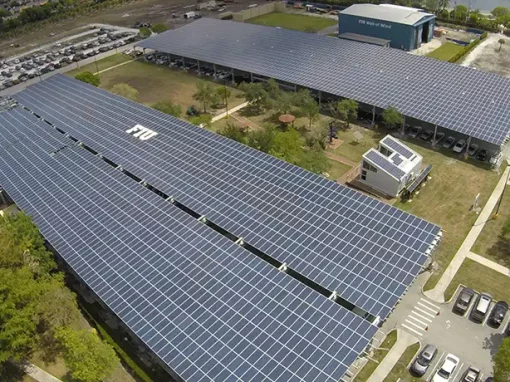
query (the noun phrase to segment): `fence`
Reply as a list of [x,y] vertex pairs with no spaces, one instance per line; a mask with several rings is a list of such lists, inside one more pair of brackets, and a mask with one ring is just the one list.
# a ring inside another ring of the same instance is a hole
[[285,2],[272,2],[266,4],[247,9],[233,14],[233,20],[243,22],[246,20],[269,13],[276,12],[285,12]]

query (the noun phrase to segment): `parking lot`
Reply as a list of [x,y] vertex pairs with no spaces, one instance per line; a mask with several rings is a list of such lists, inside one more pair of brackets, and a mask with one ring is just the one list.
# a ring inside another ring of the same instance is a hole
[[430,323],[420,339],[423,347],[429,344],[436,346],[438,351],[424,377],[428,382],[440,367],[448,353],[452,354],[461,359],[450,381],[460,381],[470,366],[480,369],[482,377],[477,380],[483,381],[492,374],[493,364],[492,359],[505,335],[505,331],[509,323],[510,316],[507,312],[501,325],[497,328],[491,327],[488,323],[488,319],[496,302],[492,301],[483,322],[479,323],[472,319],[471,315],[478,293],[474,295],[464,315],[457,314],[452,310],[459,294],[460,289],[454,296],[449,304],[444,305],[439,313]]
[[0,91],[19,84],[34,78],[54,71],[71,64],[126,45],[135,41],[139,37],[136,31],[123,30],[101,27],[86,35],[75,39],[70,39],[56,43],[46,48],[34,52],[30,52],[20,56],[10,58],[0,62]]

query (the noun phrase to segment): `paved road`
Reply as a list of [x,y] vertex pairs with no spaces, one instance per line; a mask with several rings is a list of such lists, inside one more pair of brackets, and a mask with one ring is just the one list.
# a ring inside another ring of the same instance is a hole
[[60,69],[56,69],[52,72],[45,74],[40,77],[36,77],[27,81],[0,91],[0,96],[12,95],[24,89],[28,86],[39,81],[41,81],[58,73],[64,73],[94,62],[95,60],[99,60],[125,50],[134,48],[137,42],[134,42],[118,48],[119,49],[113,49],[109,51],[101,53],[93,57],[88,58],[61,68]]

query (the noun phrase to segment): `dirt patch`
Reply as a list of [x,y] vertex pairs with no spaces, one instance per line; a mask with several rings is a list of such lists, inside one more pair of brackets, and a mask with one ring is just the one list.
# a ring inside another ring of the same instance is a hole
[[[510,77],[510,38],[500,34],[494,34],[492,33],[462,60],[461,65],[492,73],[498,74],[505,77]],[[501,51],[499,51],[500,45],[498,42],[502,38],[506,43],[501,47]]]

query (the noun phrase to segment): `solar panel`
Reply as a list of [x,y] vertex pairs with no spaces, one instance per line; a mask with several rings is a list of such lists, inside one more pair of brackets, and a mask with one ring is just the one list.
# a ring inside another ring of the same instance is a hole
[[124,323],[170,368],[185,381],[201,382],[210,381],[315,381],[338,382],[348,367],[366,347],[378,328],[276,269],[184,212],[71,141],[43,122],[38,123],[24,110],[17,108],[0,115],[0,135],[4,138],[0,152],[0,183],[21,209],[31,215],[45,237],[75,272]]
[[378,167],[382,169],[399,180],[405,175],[405,172],[395,165],[390,160],[374,149],[369,150],[364,156],[364,157],[369,160],[373,163]]
[[[58,75],[32,86],[16,95],[16,99],[65,131],[124,168],[236,236],[244,238],[246,242],[331,291],[335,290],[345,299],[376,316],[385,318],[422,268],[428,257],[426,253],[439,231],[439,227],[290,164],[175,118],[65,76]],[[126,132],[138,124],[159,134],[143,141]]]
[[432,165],[428,165],[415,179],[407,188],[407,191],[410,193],[414,192],[416,189],[425,179],[430,173],[432,169]]
[[387,137],[381,142],[383,143],[404,157],[408,159],[412,158],[415,154],[399,142],[391,137]]
[[500,146],[509,134],[510,126],[510,81],[500,76],[421,56],[414,55],[398,50],[313,34],[229,21],[202,18],[187,25],[138,42],[138,46],[212,63],[280,80],[354,100],[385,109],[389,106],[395,107],[404,115],[458,132]]
[[392,158],[391,159],[393,163],[397,166],[399,166],[403,161],[402,157],[398,154],[394,154]]

